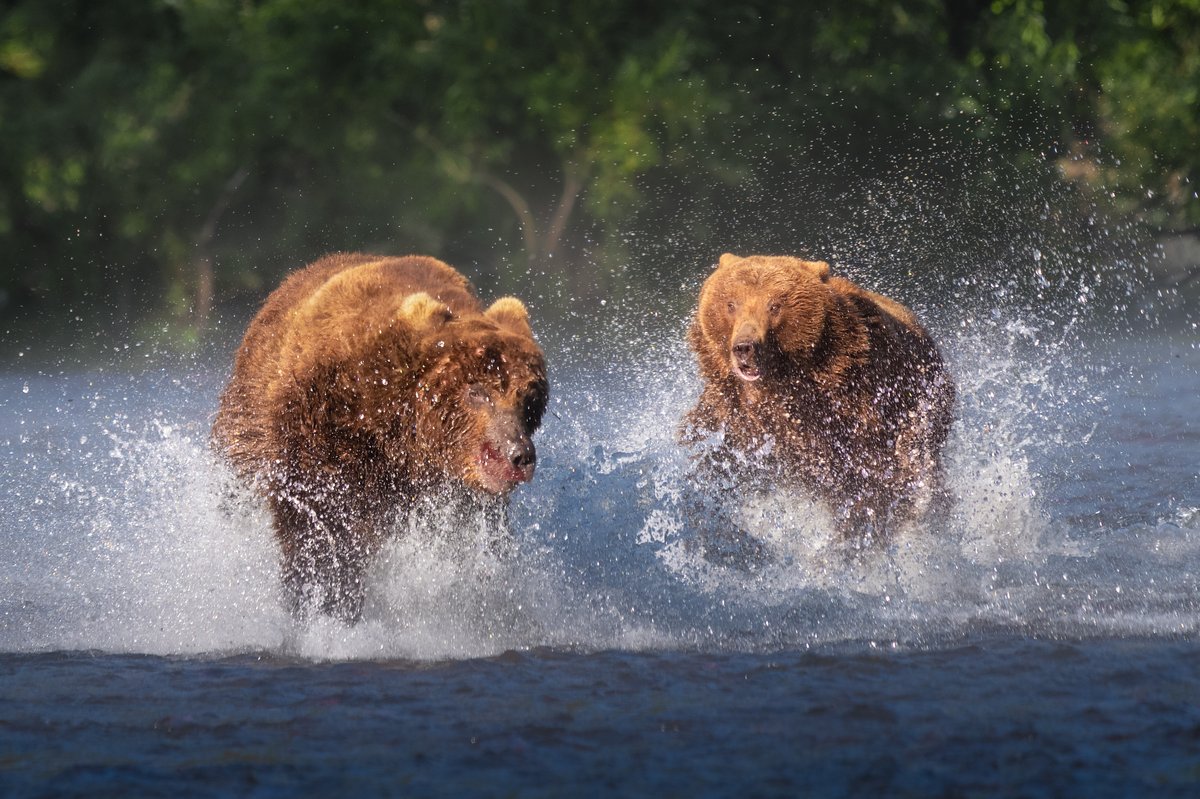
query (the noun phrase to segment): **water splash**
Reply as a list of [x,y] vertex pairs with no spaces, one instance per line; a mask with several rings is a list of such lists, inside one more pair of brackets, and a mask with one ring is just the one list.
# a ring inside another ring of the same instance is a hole
[[[268,513],[207,449],[207,429],[221,372],[1,377],[0,453],[5,463],[0,544],[12,555],[0,568],[0,650],[78,649],[176,654],[265,650],[308,658],[466,658],[525,648],[762,650],[869,643],[918,647],[996,629],[1035,635],[1175,635],[1200,628],[1200,494],[1194,459],[1200,436],[1192,416],[1200,378],[1195,328],[1176,341],[1130,323],[1158,318],[1138,293],[1135,267],[1107,257],[1091,232],[1080,247],[1020,226],[1027,220],[1065,229],[1054,203],[984,236],[969,195],[961,209],[922,204],[920,193],[868,185],[860,212],[825,242],[844,272],[913,306],[940,342],[958,386],[958,417],[948,448],[948,483],[955,500],[947,520],[905,531],[885,550],[849,558],[821,504],[785,491],[731,500],[694,479],[690,457],[676,443],[676,425],[700,390],[695,368],[683,342],[686,304],[628,290],[622,300],[594,310],[574,332],[548,337],[555,391],[538,443],[541,463],[536,481],[515,493],[509,519],[510,545],[497,549],[494,529],[424,514],[419,524],[404,520],[372,568],[364,621],[353,628],[325,618],[296,623],[284,610]],[[706,513],[727,526],[754,557],[727,557],[703,541]],[[968,263],[931,282],[912,263],[945,264],[954,255]],[[699,275],[672,285],[671,296],[694,298]]]
[[1195,630],[1198,595],[1186,575],[1200,563],[1200,512],[1184,501],[1157,518],[1081,517],[1065,498],[1097,429],[1094,412],[1110,399],[1079,377],[1077,341],[1050,337],[1024,320],[990,316],[942,337],[963,399],[948,455],[949,485],[956,499],[951,517],[936,529],[911,529],[882,553],[847,559],[821,506],[779,491],[727,507],[730,519],[766,553],[753,564],[723,562],[698,546],[688,498],[705,487],[690,484],[690,458],[674,442],[677,422],[699,388],[678,336],[604,391],[599,376],[585,371],[562,382],[542,436],[543,470],[513,501],[508,549],[491,546],[495,531],[482,524],[452,527],[434,514],[391,540],[373,567],[365,620],[353,629],[324,618],[297,624],[283,610],[275,549],[266,512],[209,453],[203,421],[170,418],[157,393],[90,400],[82,413],[39,405],[39,399],[80,393],[70,380],[42,381],[21,397],[31,397],[4,434],[21,474],[8,476],[5,491],[20,508],[3,531],[14,557],[5,572],[1,645],[5,650],[72,649],[162,653],[268,650],[314,658],[461,658],[527,647],[764,649],[874,640],[916,645],[998,626],[1043,634],[1117,633],[1152,634]]

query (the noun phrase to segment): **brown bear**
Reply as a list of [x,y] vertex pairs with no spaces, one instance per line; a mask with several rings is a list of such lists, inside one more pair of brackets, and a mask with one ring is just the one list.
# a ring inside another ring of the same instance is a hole
[[955,391],[937,347],[907,307],[831,274],[828,263],[785,257],[724,255],[703,286],[688,338],[704,381],[701,397],[685,417],[681,438],[692,446],[714,437],[720,441],[704,460],[710,468],[743,484],[750,475],[770,483],[800,487],[829,504],[840,530],[858,544],[865,538],[883,539],[896,524],[919,516],[942,491],[942,453],[951,425]]
[[290,275],[269,297],[249,327],[237,353],[231,379],[222,395],[212,432],[215,447],[268,501],[282,553],[282,577],[293,612],[301,615],[312,607],[352,622],[362,614],[365,570],[384,538],[392,516],[437,491],[465,489],[472,498],[502,498],[533,475],[536,458],[532,435],[539,428],[549,389],[543,353],[534,340],[526,309],[518,299],[504,296],[484,311],[467,279],[447,264],[426,256],[384,257],[362,254],[332,254]]

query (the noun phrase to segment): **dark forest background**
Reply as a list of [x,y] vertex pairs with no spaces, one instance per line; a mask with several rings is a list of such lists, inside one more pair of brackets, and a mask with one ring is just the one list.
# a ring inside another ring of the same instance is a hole
[[522,292],[540,311],[562,313],[626,290],[678,289],[725,250],[786,252],[865,263],[865,269],[920,269],[933,281],[956,280],[1014,245],[1093,230],[1154,257],[1154,241],[1200,228],[1200,0],[842,0],[838,3],[479,0],[14,0],[0,15],[0,329],[10,341],[63,324],[76,335],[94,320],[183,347],[206,339],[225,309],[249,309],[290,269],[335,250],[434,254],[458,266],[485,289]]

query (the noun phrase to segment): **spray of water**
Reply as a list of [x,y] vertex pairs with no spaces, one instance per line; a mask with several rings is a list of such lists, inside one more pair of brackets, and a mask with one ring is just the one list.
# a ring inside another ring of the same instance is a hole
[[[993,630],[1049,635],[1194,633],[1200,624],[1200,597],[1193,575],[1200,566],[1200,520],[1194,470],[1195,425],[1166,419],[1182,437],[1154,439],[1156,423],[1122,400],[1139,389],[1169,415],[1171,392],[1194,399],[1200,362],[1194,339],[1174,346],[1172,371],[1148,372],[1096,334],[1138,312],[1131,264],[1099,252],[1100,231],[1077,238],[1006,228],[988,240],[971,225],[969,246],[954,232],[979,212],[968,201],[954,213],[923,203],[901,183],[862,189],[863,210],[823,245],[852,277],[914,306],[940,343],[959,388],[958,416],[948,451],[948,480],[954,503],[946,519],[903,530],[887,548],[849,558],[821,504],[784,489],[753,496],[730,495],[696,480],[690,456],[676,444],[676,425],[700,390],[684,341],[685,312],[662,320],[662,305],[632,297],[596,311],[579,329],[548,346],[554,382],[552,405],[539,438],[540,472],[513,500],[500,547],[494,522],[438,513],[436,503],[414,518],[402,518],[371,569],[364,621],[352,627],[327,618],[294,621],[283,608],[276,549],[265,509],[208,450],[207,427],[220,378],[98,374],[2,378],[9,415],[0,430],[7,466],[0,542],[12,556],[0,568],[0,650],[80,649],[173,654],[267,650],[307,658],[465,658],[529,647],[741,649],[759,650],[838,645],[922,646]],[[942,269],[934,287],[897,255],[944,264],[951,252],[968,255],[972,269]],[[1066,229],[1049,202],[1029,215],[1053,230]],[[724,550],[705,543],[715,520],[729,536]],[[1147,476],[1133,461],[1150,453],[1165,461]],[[678,292],[694,298],[702,267]],[[1136,436],[1120,439],[1121,426],[1141,424]],[[1138,454],[1129,449],[1138,434],[1150,437]],[[1156,488],[1155,475],[1172,477],[1174,484]]]

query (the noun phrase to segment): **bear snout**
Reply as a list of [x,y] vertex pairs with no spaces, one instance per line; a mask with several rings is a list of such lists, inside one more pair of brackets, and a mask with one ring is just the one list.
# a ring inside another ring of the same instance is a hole
[[536,468],[536,451],[532,441],[527,438],[519,438],[501,442],[486,441],[480,446],[479,457],[479,471],[481,478],[481,487],[488,492],[496,494],[506,494],[519,484],[531,480]]
[[533,470],[536,466],[536,450],[532,441],[528,439],[511,442],[507,448],[507,452],[510,462],[514,468],[521,470],[529,470],[531,476]]
[[483,488],[491,493],[505,494],[521,483],[531,480],[535,471],[537,458],[535,446],[530,435],[522,425],[520,417],[514,409],[499,409],[493,416],[478,453],[478,464]]
[[761,378],[760,347],[758,341],[746,340],[741,340],[733,343],[731,350],[734,370],[741,379],[748,381],[753,381]]
[[530,481],[536,468],[536,449],[531,439],[522,434],[503,443],[499,449],[505,461],[506,471],[503,478],[514,484]]

